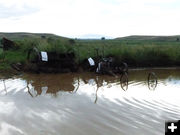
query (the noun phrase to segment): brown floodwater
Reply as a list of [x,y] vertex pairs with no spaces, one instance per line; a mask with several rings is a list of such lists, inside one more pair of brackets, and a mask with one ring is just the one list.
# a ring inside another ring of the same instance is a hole
[[[133,70],[129,71],[129,85],[127,90],[125,92],[120,85],[120,76],[115,77],[104,75],[99,75],[92,73],[79,73],[57,74],[25,74],[7,79],[0,78],[0,135],[164,135],[165,129],[165,121],[170,120],[176,120],[180,119],[180,69],[145,69],[141,70]],[[148,72],[155,72],[158,78],[158,82],[157,87],[153,90],[149,90],[147,83]]]

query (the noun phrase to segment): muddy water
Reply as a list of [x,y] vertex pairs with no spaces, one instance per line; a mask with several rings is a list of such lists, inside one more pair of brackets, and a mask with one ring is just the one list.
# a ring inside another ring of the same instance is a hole
[[[8,79],[0,79],[0,134],[3,135],[164,135],[165,130],[164,125],[165,120],[173,120],[180,119],[180,69],[157,69],[155,70],[133,70],[129,72],[129,86],[127,91],[122,90],[120,86],[119,77],[104,76],[98,76],[92,73],[70,74],[26,74]],[[158,84],[155,90],[149,90],[147,84],[147,74],[152,71],[155,72],[158,77]]]

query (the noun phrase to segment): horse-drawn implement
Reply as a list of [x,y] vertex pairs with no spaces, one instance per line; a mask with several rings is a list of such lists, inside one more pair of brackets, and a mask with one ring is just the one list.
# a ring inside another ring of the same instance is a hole
[[[37,49],[37,48],[33,48],[28,51],[27,59],[28,61],[28,70],[39,72],[39,71],[48,72],[73,72],[78,70],[78,67],[82,67],[85,70],[91,71],[101,75],[106,74],[111,75],[116,77],[120,76],[120,81],[121,87],[124,91],[128,89],[128,67],[127,63],[123,62],[124,61],[120,62],[115,57],[111,56],[105,57],[104,53],[104,49],[103,51],[103,55],[101,57],[99,54],[99,49],[95,49],[95,52],[97,52],[97,56],[94,58],[90,57],[80,64],[81,63],[77,63],[74,52],[70,52],[62,53],[54,51],[55,52],[45,52]],[[14,42],[8,39],[4,38],[1,41],[1,42],[3,46],[3,50],[6,51],[10,49],[18,49],[18,45]],[[147,78],[148,83],[148,87],[152,90],[156,88],[157,84],[157,77],[154,72],[150,72],[148,75],[148,80]],[[21,66],[20,64],[12,64],[13,68],[20,70],[22,68],[17,68]]]
[[29,65],[34,66],[32,65],[36,66],[35,70],[39,71],[48,72],[72,72],[77,70],[77,64],[75,62],[75,57],[74,53],[62,53],[50,52],[46,52],[40,51],[36,48],[34,48],[30,50],[29,49],[27,57],[29,64]]
[[[79,66],[77,65],[79,64],[75,63],[75,57],[74,53],[60,54],[53,52],[47,52],[49,53],[44,52],[40,52],[37,48],[34,48],[28,52],[28,61],[33,64],[34,63],[36,64],[37,68],[37,70],[47,72],[67,72],[72,71],[70,72],[77,71]],[[121,88],[126,91],[128,88],[129,81],[128,78],[128,67],[127,63],[124,62],[118,63],[115,58],[111,57],[101,58],[93,60],[93,58],[89,57],[81,66],[86,70],[93,72],[97,72],[96,73],[101,75],[106,74],[116,77],[120,76],[119,79]],[[150,72],[148,75],[147,80],[148,87],[150,90],[154,90],[156,88],[157,84],[157,77],[155,73],[154,72]],[[42,54],[45,53],[44,55]]]

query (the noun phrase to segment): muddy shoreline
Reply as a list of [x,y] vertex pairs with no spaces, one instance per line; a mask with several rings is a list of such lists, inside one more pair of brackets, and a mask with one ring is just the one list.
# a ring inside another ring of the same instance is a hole
[[[26,73],[39,74],[43,73],[41,74],[60,74],[75,73],[86,73],[84,72],[93,73],[97,73],[92,71],[83,70],[83,68],[80,68],[75,72],[68,71],[64,72],[48,72],[38,71],[38,72],[31,70],[23,69],[20,71],[17,70],[12,67],[11,68],[6,70],[7,69],[0,70],[0,78],[10,78],[14,76],[18,76],[23,74]],[[128,70],[129,71],[137,71],[150,70],[148,71],[155,70],[159,70],[164,69],[162,70],[176,69],[180,69],[180,67],[176,66],[172,67],[136,67],[138,68],[133,67],[129,67]]]

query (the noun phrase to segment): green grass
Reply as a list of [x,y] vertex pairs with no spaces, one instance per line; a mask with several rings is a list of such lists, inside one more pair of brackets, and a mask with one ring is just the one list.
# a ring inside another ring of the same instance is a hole
[[[17,38],[14,40],[18,45],[20,49],[14,50],[10,50],[3,53],[1,48],[0,51],[0,58],[1,64],[5,63],[3,67],[7,66],[13,63],[21,62],[21,63],[25,64],[27,60],[27,52],[34,47],[38,48],[39,51],[55,52],[60,53],[74,52],[76,56],[76,61],[82,63],[86,59],[90,57],[97,59],[97,50],[99,50],[99,54],[102,58],[104,52],[105,57],[112,56],[116,59],[118,63],[122,62],[126,62],[129,66],[134,67],[143,67],[164,66],[162,67],[169,66],[180,66],[180,42],[175,40],[178,37],[171,37],[167,40],[163,37],[157,38],[154,40],[139,40],[134,37],[130,39],[125,38],[125,39],[101,40],[73,40],[76,42],[69,42],[68,38],[55,37],[51,36],[47,38],[43,38],[39,37],[34,37],[22,39]],[[146,36],[142,38],[147,38]],[[152,37],[147,37],[150,38]]]
[[5,63],[11,64],[20,62],[20,63],[24,64],[27,58],[27,54],[21,51],[15,51],[9,50],[11,51],[6,51],[4,55],[5,55],[4,60]]
[[3,52],[3,49],[1,47],[0,49],[0,54],[4,53]]
[[0,72],[6,70],[10,70],[11,68],[9,64],[7,63],[1,63],[0,66]]
[[104,49],[105,56],[114,56],[119,63],[123,61],[129,63],[127,64],[134,67],[155,66],[179,66],[180,64],[180,42],[164,42],[156,41],[158,42],[152,41],[130,41],[110,40],[104,41],[98,40],[100,41],[92,41],[84,40],[76,42],[78,47],[79,45],[79,51],[80,61],[89,57],[96,57],[96,53],[95,49],[98,48],[101,56]]

